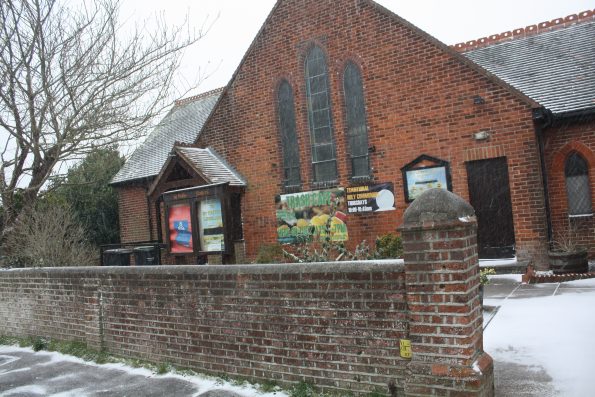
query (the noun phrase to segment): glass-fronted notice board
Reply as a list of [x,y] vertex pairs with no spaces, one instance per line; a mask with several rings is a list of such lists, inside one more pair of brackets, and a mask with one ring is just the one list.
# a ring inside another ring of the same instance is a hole
[[206,199],[199,202],[199,229],[201,250],[206,252],[225,251],[225,243],[223,223],[223,218],[221,200],[217,198],[210,199]]

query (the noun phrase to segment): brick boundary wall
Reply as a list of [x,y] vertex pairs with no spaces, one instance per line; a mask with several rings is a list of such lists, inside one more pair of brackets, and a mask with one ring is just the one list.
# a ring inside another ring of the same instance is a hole
[[483,324],[482,309],[479,297],[479,263],[477,251],[477,223],[473,208],[459,196],[443,189],[433,189],[426,192],[411,204],[404,215],[404,223],[400,229],[403,240],[410,336],[413,356],[408,366],[405,390],[407,396],[443,395],[448,396],[494,396],[493,361],[483,350]]
[[[130,356],[160,363],[164,362],[209,373],[244,377],[253,380],[274,380],[285,386],[300,381],[309,382],[326,391],[351,392],[360,396],[376,389],[391,395],[423,395],[428,392],[454,396],[493,395],[492,361],[482,350],[481,312],[478,297],[478,264],[475,245],[475,222],[457,223],[452,231],[445,231],[444,225],[423,224],[419,230],[406,222],[404,236],[406,249],[405,266],[398,261],[337,262],[326,263],[219,266],[109,267],[21,269],[0,272],[0,334],[19,336],[38,336],[86,342],[89,346],[123,356]],[[402,340],[412,340],[413,359],[401,358],[400,344]],[[463,200],[448,192],[448,199]],[[429,191],[415,201],[422,202]],[[429,232],[436,225],[440,230]]]
[[62,268],[0,271],[0,334],[24,336],[44,336],[57,339],[82,341],[95,348],[103,347],[112,354],[137,357],[159,363],[165,362],[214,374],[228,374],[258,380],[275,380],[282,384],[307,381],[327,390],[337,389],[361,392],[384,388],[392,381],[401,387],[407,362],[399,356],[399,340],[408,337],[403,265],[393,262],[218,266],[191,266],[100,268]]

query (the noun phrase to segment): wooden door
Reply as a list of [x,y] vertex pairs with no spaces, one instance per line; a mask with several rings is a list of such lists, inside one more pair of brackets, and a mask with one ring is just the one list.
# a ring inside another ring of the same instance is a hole
[[467,162],[467,169],[470,203],[474,207],[478,222],[478,249],[479,257],[484,259],[505,258],[512,258],[515,254],[514,246],[515,242],[513,219],[508,170],[506,158],[496,158],[492,159]]

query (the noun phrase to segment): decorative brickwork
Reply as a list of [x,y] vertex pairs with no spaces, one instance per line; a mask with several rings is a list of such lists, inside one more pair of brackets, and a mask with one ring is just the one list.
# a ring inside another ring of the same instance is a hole
[[579,273],[557,274],[537,274],[532,266],[528,266],[525,274],[522,275],[522,282],[527,284],[550,283],[558,283],[562,282],[579,280],[595,278],[595,272]]
[[558,18],[548,21],[541,22],[537,24],[530,25],[524,28],[518,28],[513,30],[491,35],[490,36],[455,44],[452,47],[459,52],[463,52],[519,38],[529,37],[541,33],[577,24],[583,22],[595,20],[595,10],[587,10],[576,14],[572,14],[562,18]]

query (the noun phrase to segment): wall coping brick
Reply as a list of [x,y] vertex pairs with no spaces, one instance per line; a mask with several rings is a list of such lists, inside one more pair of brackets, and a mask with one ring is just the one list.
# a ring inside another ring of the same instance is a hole
[[215,265],[191,266],[173,265],[169,266],[119,267],[73,267],[39,268],[13,269],[3,270],[3,272],[21,275],[41,275],[45,274],[60,275],[74,274],[88,276],[101,275],[152,274],[165,275],[192,274],[285,274],[341,272],[346,273],[363,272],[383,270],[399,272],[404,270],[403,261],[398,259],[394,260],[355,261],[306,263],[270,264],[246,265]]

